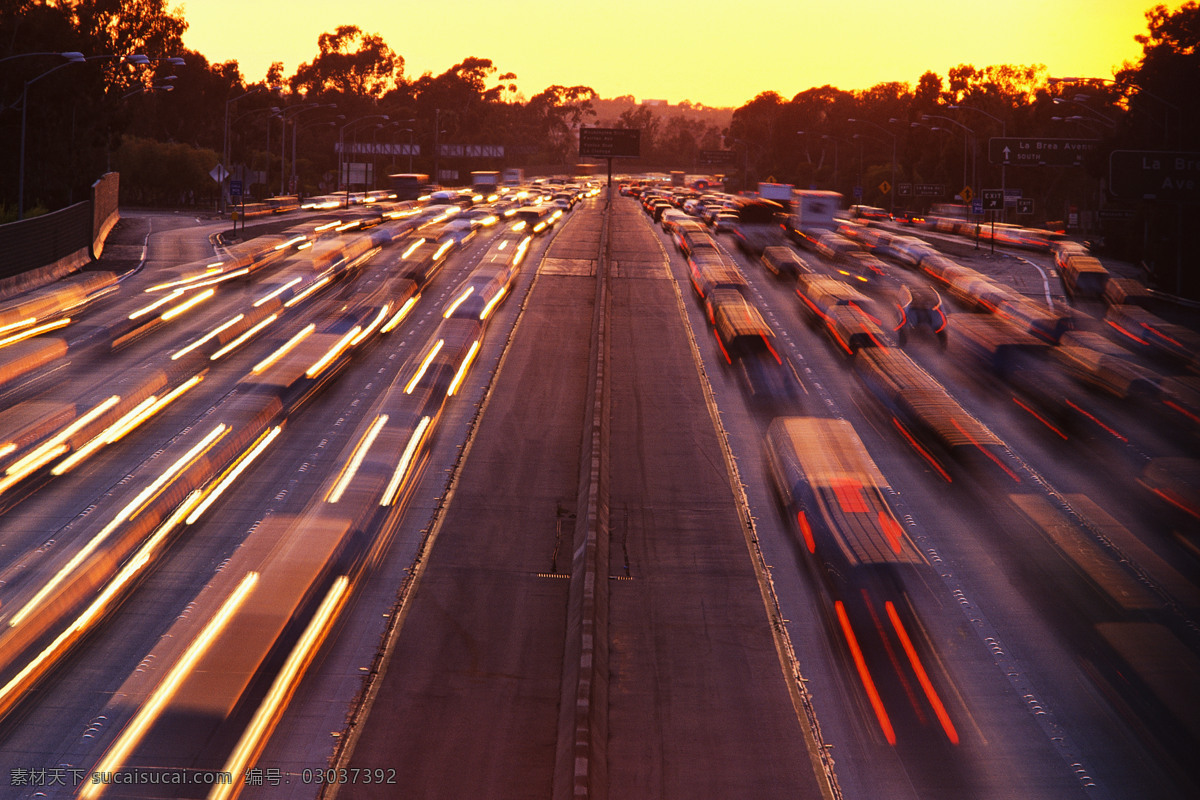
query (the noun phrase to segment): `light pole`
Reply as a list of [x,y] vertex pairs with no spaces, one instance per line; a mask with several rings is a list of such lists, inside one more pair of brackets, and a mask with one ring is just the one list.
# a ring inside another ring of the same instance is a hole
[[346,130],[366,121],[377,119],[389,120],[389,116],[385,114],[374,114],[358,118],[350,121],[340,127],[339,132],[339,150],[341,157],[339,164],[339,180],[342,176],[341,173],[345,172],[346,186],[346,207],[350,206],[350,191],[351,181],[348,166],[350,162],[346,161],[345,136]]
[[139,54],[125,55],[107,54],[85,57],[78,53],[71,52],[59,54],[68,59],[65,63],[56,66],[23,83],[23,87],[21,105],[22,109],[19,162],[18,201],[18,220],[23,220],[23,207],[25,164],[26,129],[29,86],[47,76],[69,65],[93,60],[120,59],[124,62],[140,65],[148,64],[149,60],[145,55]]
[[[846,121],[850,123],[864,123],[872,126],[891,137],[892,141],[892,176],[891,187],[889,191],[890,206],[889,211],[894,213],[895,205],[896,179],[896,148],[897,138],[895,134],[879,125],[868,120],[851,118]],[[861,170],[861,157],[860,159],[860,172]]]
[[67,51],[63,52],[53,51],[47,51],[45,52],[35,52],[21,53],[5,57],[0,59],[0,63],[20,58],[40,56],[60,56],[72,63],[79,63],[85,60],[84,54],[76,51]]
[[[285,108],[279,114],[282,121],[281,150],[281,163],[280,196],[286,195],[285,180],[287,176],[286,163],[286,152],[287,146],[286,127],[289,113],[296,117],[305,111],[323,108],[336,108],[336,103],[325,104],[313,102]],[[297,123],[293,118],[293,161],[292,178],[295,179],[295,136]]]
[[222,215],[227,212],[227,192],[225,188],[225,181],[230,175],[230,165],[229,130],[230,126],[229,113],[230,105],[240,99],[249,95],[254,94],[267,88],[265,85],[259,85],[240,95],[226,100],[225,105],[223,145],[223,168],[226,174],[222,179]]
[[[1002,138],[1007,138],[1006,133],[1006,122],[1002,119],[990,113],[977,108],[955,104],[952,104],[947,107],[954,110],[968,110],[976,112],[988,117],[994,121],[1000,123],[1002,130]],[[1002,221],[1006,221],[1007,215],[1006,172],[1006,165],[1001,163],[1001,187],[1003,200],[1001,213]]]
[[[302,125],[297,120],[293,122],[291,189],[299,195],[299,189],[297,169],[297,135],[298,129],[331,126],[338,124],[335,120],[330,120]],[[331,106],[336,107],[336,104],[330,104]]]
[[[1157,95],[1150,92],[1135,84],[1124,83],[1110,78],[1056,77],[1050,77],[1047,82],[1052,85],[1063,83],[1071,84],[1088,83],[1108,83],[1118,87],[1123,90],[1131,88],[1136,89],[1137,95],[1144,95],[1160,103],[1167,108],[1175,111],[1179,119],[1178,133],[1182,137],[1182,108],[1178,105],[1172,103]],[[1164,119],[1163,128],[1164,132],[1163,139],[1164,146],[1169,144],[1169,113],[1164,113]]]
[[[945,116],[922,114],[922,120],[927,121],[935,119],[949,122],[960,128],[964,131],[964,188],[974,183],[973,191],[978,191],[977,178],[977,150],[978,138],[975,131],[961,122]],[[967,137],[969,133],[972,141],[972,156],[971,160],[972,170],[971,184],[966,183],[966,159]]]

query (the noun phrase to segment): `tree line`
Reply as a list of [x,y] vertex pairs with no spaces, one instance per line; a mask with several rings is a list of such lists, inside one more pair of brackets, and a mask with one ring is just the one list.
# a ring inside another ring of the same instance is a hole
[[[1196,149],[1200,103],[1200,12],[1192,1],[1172,12],[1160,5],[1148,10],[1142,59],[1105,80],[1055,81],[1042,66],[954,66],[945,77],[929,71],[910,84],[890,81],[856,93],[822,85],[787,98],[765,91],[726,116],[657,109],[631,102],[614,116],[590,86],[551,85],[528,97],[518,88],[518,78],[485,58],[467,57],[441,74],[406,75],[404,59],[378,35],[348,24],[318,37],[315,56],[288,76],[277,62],[260,81],[248,81],[235,61],[215,63],[182,45],[187,20],[160,0],[7,0],[0,13],[0,129],[2,148],[0,203],[11,210],[16,190],[22,116],[25,130],[25,205],[55,208],[85,198],[91,182],[106,170],[120,169],[126,203],[212,203],[219,187],[208,174],[226,156],[264,178],[256,193],[275,193],[292,173],[291,138],[295,136],[300,191],[311,195],[338,184],[334,146],[340,135],[367,142],[420,145],[413,170],[434,172],[433,142],[503,145],[504,160],[438,161],[440,168],[485,169],[522,165],[534,171],[570,171],[577,160],[577,128],[588,124],[641,129],[643,158],[621,168],[725,172],[739,188],[767,179],[861,193],[863,203],[897,204],[895,183],[943,184],[951,197],[970,182],[975,193],[1000,179],[987,157],[987,139],[1002,135],[1100,139],[1105,145],[1084,171],[1011,169],[1008,184],[1048,200],[1051,215],[1071,204],[1098,205],[1105,151],[1117,148]],[[379,157],[378,172],[409,169],[408,157]],[[725,166],[705,166],[703,151],[724,151],[731,155]],[[62,67],[64,51],[92,57]],[[149,63],[106,57],[137,53]]]

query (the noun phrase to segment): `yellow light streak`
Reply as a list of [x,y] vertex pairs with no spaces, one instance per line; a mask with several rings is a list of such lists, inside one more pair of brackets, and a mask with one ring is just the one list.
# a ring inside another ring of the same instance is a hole
[[494,308],[503,298],[506,295],[507,287],[501,287],[497,293],[485,306],[480,315],[480,320],[485,320]]
[[422,240],[418,240],[408,247],[402,254],[401,258],[406,259],[425,242]]
[[185,293],[185,289],[176,289],[169,294],[162,297],[150,304],[132,313],[128,316],[128,320],[134,320],[147,315],[154,311],[158,308],[176,299]]
[[171,360],[176,360],[218,336],[227,329],[235,325],[246,317],[243,313],[238,315],[219,326],[200,339],[185,347],[175,353],[171,356]]
[[0,327],[0,333],[2,333],[35,324],[37,321],[37,317],[29,317],[29,318],[8,324]]
[[279,251],[287,248],[292,245],[298,244],[307,240],[307,235],[301,234],[275,246],[274,245],[274,250]]
[[351,340],[351,346],[357,346],[367,339],[373,332],[375,328],[381,325],[391,308],[390,301],[382,307],[373,321],[357,336]]
[[6,346],[41,334],[49,331],[64,327],[70,324],[72,318],[63,318],[36,327],[25,330],[1,340],[0,341],[0,347]]
[[[201,658],[211,647],[252,591],[259,578],[258,572],[248,572],[235,590],[192,642],[182,656],[124,729],[121,735],[95,768],[111,773],[121,766],[146,735],[154,722],[174,696]],[[87,799],[99,797],[107,786],[102,783],[86,783],[78,796]]]
[[454,240],[449,240],[442,244],[434,254],[433,258],[435,261],[443,256],[446,251],[454,245]]
[[199,493],[193,492],[167,521],[156,532],[105,588],[91,605],[69,626],[63,631],[0,690],[0,709],[6,709],[9,705],[10,697],[24,686],[29,678],[68,644],[77,633],[85,629],[108,605],[113,596],[149,561],[149,557],[169,532],[177,525],[180,518]]
[[450,318],[460,305],[473,293],[475,288],[474,286],[470,286],[458,297],[449,305],[443,314],[443,317],[447,319]]
[[[151,395],[142,401],[67,458],[54,467],[51,471],[53,475],[58,476],[64,474],[91,455],[95,450],[118,439],[142,421],[138,417],[150,409],[157,400],[157,396]],[[110,436],[117,430],[121,434],[110,440]]]
[[293,286],[302,281],[302,277],[298,276],[257,300],[252,306],[256,308],[278,296]]
[[326,276],[321,278],[299,294],[293,297],[284,303],[285,308],[289,308],[301,302],[314,292],[329,282],[330,278]]
[[310,248],[314,245],[312,241],[307,241],[297,246],[297,251]]
[[66,444],[61,444],[56,447],[44,450],[40,448],[37,452],[26,457],[16,464],[9,468],[4,478],[0,480],[0,493],[4,492],[55,458],[70,450]]
[[426,431],[431,423],[431,417],[425,415],[418,424],[404,450],[391,479],[382,496],[380,502],[380,506],[389,506],[394,502],[399,491],[407,477],[408,471],[417,449]]
[[453,396],[456,392],[459,386],[465,377],[466,373],[480,348],[480,341],[476,340],[472,345],[467,355],[455,376],[447,391],[447,396]]
[[241,474],[277,437],[281,432],[283,426],[276,426],[260,436],[258,440],[236,461],[234,465],[187,517],[185,521],[188,525],[194,524],[199,518]]
[[388,322],[381,330],[381,333],[387,333],[394,329],[407,315],[415,305],[419,298],[419,294],[409,298],[397,313]]
[[199,288],[214,285],[238,277],[249,274],[251,269],[245,267],[219,276],[208,280],[204,280],[193,284],[187,288]]
[[186,301],[162,314],[160,319],[165,322],[175,318],[191,308],[215,296],[215,289],[209,288],[204,291],[194,295]]
[[416,385],[424,375],[433,359],[444,345],[444,338],[438,341],[424,360],[418,370],[405,389],[405,394],[411,394]]
[[[294,691],[296,684],[327,634],[330,623],[334,618],[350,587],[349,578],[340,575],[334,582],[301,637],[292,650],[250,723],[247,727],[224,768],[232,775],[241,775],[259,752],[273,728],[281,708],[285,706]],[[207,800],[225,800],[234,796],[238,789],[235,782],[214,785]]]
[[341,219],[314,227],[314,232],[323,232],[330,229],[334,228],[342,224]]
[[252,374],[259,374],[267,369],[289,352],[306,337],[315,331],[315,324],[311,323],[295,335],[282,346],[257,364],[251,370]]
[[218,360],[239,347],[277,319],[279,314],[272,314],[250,328],[210,356],[210,360]]
[[[19,471],[24,471],[28,463],[39,462],[39,466],[47,462],[43,457],[45,453],[53,450],[59,453],[64,452],[70,448],[65,444],[70,437],[90,424],[120,401],[120,396],[114,395],[106,399],[78,418],[58,433],[27,455],[10,466],[5,472],[10,476]],[[8,488],[0,483],[0,489]],[[23,473],[28,475],[29,470]]]
[[362,328],[356,325],[353,329],[346,334],[323,356],[306,371],[306,377],[310,378],[314,378],[320,374],[338,355],[350,346],[351,341],[358,335]]
[[358,227],[362,224],[360,220],[354,220],[338,226],[334,230],[338,232],[341,232]]
[[17,449],[17,445],[12,442],[8,442],[0,447],[0,458],[8,455]]
[[224,262],[214,262],[213,264],[207,265],[204,272],[200,274],[152,286],[144,290],[147,294],[153,292],[168,288],[182,286],[186,286],[200,280],[203,280],[217,274],[221,273]]
[[337,481],[325,498],[328,503],[335,504],[339,501],[355,476],[365,456],[389,418],[387,414],[380,414],[367,432],[362,438],[344,467]]
[[501,251],[505,249],[509,243],[509,240],[504,240],[497,246],[497,251]]
[[9,627],[15,627],[38,608],[51,593],[79,566],[124,522],[136,516],[145,502],[151,499],[182,470],[191,463],[227,432],[227,426],[223,423],[218,425],[115,515],[113,519],[60,569],[9,621]]

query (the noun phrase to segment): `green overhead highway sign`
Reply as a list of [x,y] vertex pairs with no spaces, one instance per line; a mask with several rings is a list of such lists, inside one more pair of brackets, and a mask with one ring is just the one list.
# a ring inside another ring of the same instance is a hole
[[1094,139],[1051,138],[994,137],[989,140],[989,161],[993,164],[1025,166],[1079,166],[1088,155],[1097,151],[1101,140]]
[[636,158],[640,157],[640,129],[598,128],[581,128],[579,132],[580,144],[579,154],[583,157],[599,157],[604,158],[623,157]]

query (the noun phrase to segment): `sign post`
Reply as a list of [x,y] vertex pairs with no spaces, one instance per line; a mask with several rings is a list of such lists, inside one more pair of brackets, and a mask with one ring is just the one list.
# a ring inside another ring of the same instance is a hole
[[612,181],[612,158],[640,158],[640,129],[608,128],[581,128],[579,132],[580,137],[579,152],[580,157],[595,157],[607,159],[608,168],[607,183],[610,190]]
[[1003,189],[997,190],[988,190],[986,189],[981,191],[982,203],[983,210],[993,212],[990,216],[991,240],[991,253],[995,253],[995,240],[994,236],[995,216],[995,211],[1002,211],[1004,207],[1004,197],[1005,193]]

